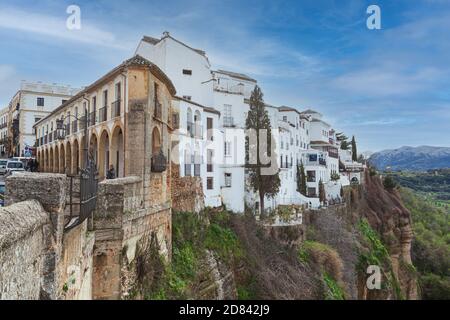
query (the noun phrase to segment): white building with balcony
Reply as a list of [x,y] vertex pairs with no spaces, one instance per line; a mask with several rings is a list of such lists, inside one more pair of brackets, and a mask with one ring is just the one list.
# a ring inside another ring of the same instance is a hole
[[64,85],[52,84],[47,84],[40,82],[30,82],[22,81],[20,89],[11,100],[8,108],[9,112],[8,127],[9,134],[11,137],[8,150],[9,156],[31,156],[35,150],[36,133],[33,128],[34,124],[42,119],[81,90]]

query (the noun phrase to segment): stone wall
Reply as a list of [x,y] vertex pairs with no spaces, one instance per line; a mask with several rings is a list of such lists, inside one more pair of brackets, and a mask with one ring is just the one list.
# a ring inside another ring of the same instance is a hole
[[172,184],[172,206],[173,210],[181,212],[194,212],[198,213],[205,207],[203,189],[201,179],[200,177],[180,177],[179,170],[180,172],[179,165],[172,165],[172,178],[171,176]]
[[36,199],[24,202],[18,203],[5,208],[0,208],[0,300],[11,299],[39,299],[41,294],[42,286],[42,278],[44,273],[46,257],[45,254],[47,243],[51,237],[49,230],[50,228],[50,223],[48,215]]
[[137,177],[129,177],[125,178],[104,181],[99,184],[99,192],[96,211],[94,215],[93,223],[96,236],[94,251],[93,299],[117,299],[129,297],[129,291],[133,288],[136,270],[135,265],[136,254],[139,243],[149,242],[152,236],[156,236],[161,254],[169,258],[171,254],[171,210],[169,204],[163,204],[145,207],[142,191],[142,180]]

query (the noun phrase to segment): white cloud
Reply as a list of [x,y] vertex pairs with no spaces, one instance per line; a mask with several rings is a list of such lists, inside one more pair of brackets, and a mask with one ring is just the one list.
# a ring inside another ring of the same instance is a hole
[[81,12],[81,22],[82,20],[81,30],[69,30],[66,26],[66,19],[70,16],[62,14],[61,17],[29,12],[11,8],[3,8],[0,12],[0,28],[23,32],[52,39],[72,41],[88,44],[98,45],[123,49],[128,49],[118,43],[114,34],[103,30],[94,25],[87,22],[83,19],[83,12]]

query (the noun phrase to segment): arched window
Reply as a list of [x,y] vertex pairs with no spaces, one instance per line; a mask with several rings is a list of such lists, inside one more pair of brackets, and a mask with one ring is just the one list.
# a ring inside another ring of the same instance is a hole
[[156,126],[153,130],[152,135],[152,155],[156,155],[160,153],[161,149],[161,142],[159,130]]

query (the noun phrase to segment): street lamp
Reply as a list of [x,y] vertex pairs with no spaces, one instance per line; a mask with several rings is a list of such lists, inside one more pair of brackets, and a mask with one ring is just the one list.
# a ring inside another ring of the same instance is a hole
[[60,119],[57,119],[56,122],[57,138],[60,140],[64,140],[66,135],[66,131],[67,129],[64,124],[64,121],[68,119],[73,118],[78,121],[82,122],[84,126],[84,132],[85,142],[83,147],[84,157],[84,169],[88,168],[89,164],[88,155],[88,117],[87,108],[85,111],[85,116],[80,118],[74,115],[70,114]]

